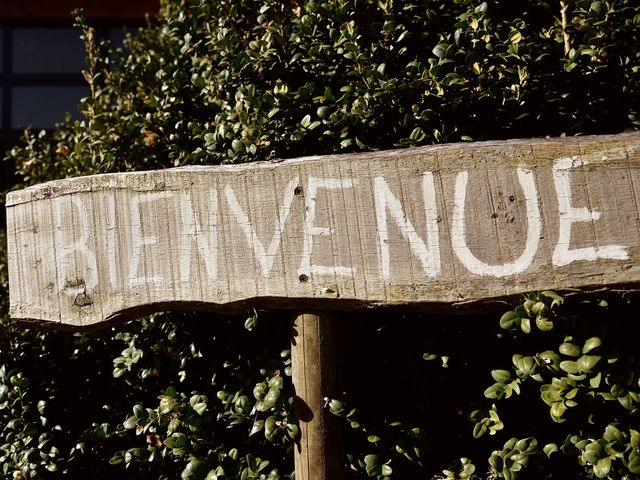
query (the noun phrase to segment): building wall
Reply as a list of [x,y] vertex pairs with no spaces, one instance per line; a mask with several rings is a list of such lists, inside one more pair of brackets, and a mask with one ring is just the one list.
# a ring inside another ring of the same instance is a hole
[[[66,111],[80,119],[76,106],[81,98],[89,93],[81,72],[85,67],[85,53],[79,30],[73,27],[72,9],[80,7],[84,9],[85,15],[100,37],[109,39],[119,44],[124,36],[124,27],[131,29],[144,25],[147,15],[153,15],[159,9],[159,0],[0,0],[0,155],[19,141],[23,129],[29,127],[35,130],[48,129],[64,119]],[[14,184],[13,166],[3,161],[0,170],[0,186],[4,190]]]
[[159,4],[159,0],[112,0],[106,1],[102,0],[3,0],[0,4],[0,21],[17,23],[24,22],[32,24],[45,24],[53,22],[68,22],[71,18],[70,12],[76,8],[83,8],[86,16],[91,20],[108,21],[116,23],[125,23],[130,22],[137,23],[144,19],[145,15],[157,11]]

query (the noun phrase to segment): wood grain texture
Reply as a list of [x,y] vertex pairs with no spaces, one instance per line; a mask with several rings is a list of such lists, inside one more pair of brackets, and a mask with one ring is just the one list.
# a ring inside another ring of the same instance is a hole
[[330,399],[340,396],[342,383],[339,347],[336,320],[326,313],[317,314],[308,313],[297,316],[294,322],[291,343],[292,377],[294,389],[293,408],[300,427],[300,438],[294,449],[295,476],[296,480],[343,480],[346,476],[343,434],[341,420],[329,412],[327,404]]
[[456,144],[353,155],[340,155],[231,166],[189,167],[159,171],[110,174],[55,181],[8,194],[7,201],[11,315],[18,319],[67,324],[75,328],[88,328],[106,319],[127,318],[157,310],[200,309],[243,311],[251,306],[302,311],[363,308],[383,306],[438,307],[498,299],[533,290],[637,286],[640,280],[640,133],[609,136]]

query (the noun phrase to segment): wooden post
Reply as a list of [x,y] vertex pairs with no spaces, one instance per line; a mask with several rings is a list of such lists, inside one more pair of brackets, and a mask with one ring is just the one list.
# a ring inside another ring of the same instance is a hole
[[345,478],[343,464],[344,452],[339,419],[331,414],[325,404],[325,399],[336,395],[340,391],[341,371],[335,332],[335,321],[329,315],[305,313],[297,316],[293,325],[291,354],[292,358],[292,375],[295,392],[294,401],[294,411],[300,420],[301,438],[295,449],[295,480],[340,480]]

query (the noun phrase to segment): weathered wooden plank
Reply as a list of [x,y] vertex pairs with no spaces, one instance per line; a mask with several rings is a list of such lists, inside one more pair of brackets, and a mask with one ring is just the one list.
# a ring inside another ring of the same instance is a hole
[[373,307],[383,305],[447,305],[495,299],[537,289],[580,289],[637,285],[640,281],[640,133],[611,136],[458,144],[354,155],[317,157],[243,165],[181,168],[161,171],[110,174],[51,182],[7,195],[11,315],[16,318],[88,327],[102,321],[163,309],[192,309],[245,310],[248,305],[300,311]]

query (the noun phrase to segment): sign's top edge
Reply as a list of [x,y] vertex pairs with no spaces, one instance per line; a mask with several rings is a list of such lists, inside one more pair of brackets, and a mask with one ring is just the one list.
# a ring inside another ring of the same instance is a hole
[[240,172],[248,170],[271,169],[286,165],[288,166],[315,163],[323,161],[342,161],[346,160],[357,161],[386,160],[423,155],[432,155],[444,150],[474,150],[479,148],[522,147],[537,145],[551,145],[555,144],[560,146],[577,145],[596,141],[605,144],[611,142],[625,142],[631,140],[633,144],[640,141],[640,131],[615,134],[565,137],[495,140],[475,142],[461,142],[377,151],[309,156],[286,159],[276,159],[238,164],[206,165],[193,165],[154,170],[117,172],[75,177],[50,181],[7,193],[5,206],[9,207],[39,199],[93,190],[93,182],[87,179],[95,179],[97,184],[117,186],[118,180],[124,176],[144,176],[154,172]]

